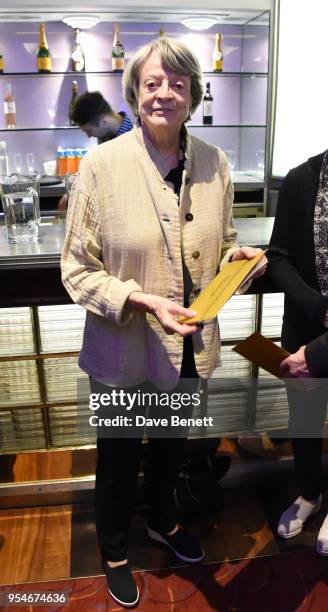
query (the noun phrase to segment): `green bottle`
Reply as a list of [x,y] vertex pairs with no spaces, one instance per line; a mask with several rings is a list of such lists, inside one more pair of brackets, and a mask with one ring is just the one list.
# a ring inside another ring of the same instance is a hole
[[39,29],[40,33],[39,42],[39,48],[37,56],[37,60],[38,72],[43,73],[51,73],[51,57],[45,33],[45,28],[44,24],[40,24]]

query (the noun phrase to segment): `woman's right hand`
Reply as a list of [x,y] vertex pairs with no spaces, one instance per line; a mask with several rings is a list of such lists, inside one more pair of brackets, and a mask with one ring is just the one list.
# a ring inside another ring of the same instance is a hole
[[196,312],[190,309],[185,308],[177,304],[173,301],[167,298],[135,291],[128,296],[127,304],[133,308],[139,310],[143,310],[155,316],[167,334],[172,334],[177,333],[183,336],[186,336],[194,333],[200,329],[199,324],[192,324],[180,323],[177,319],[177,317],[182,316],[190,318],[195,316]]

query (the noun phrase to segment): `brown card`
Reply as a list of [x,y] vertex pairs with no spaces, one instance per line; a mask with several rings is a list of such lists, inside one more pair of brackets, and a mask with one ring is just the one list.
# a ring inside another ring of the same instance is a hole
[[250,336],[236,345],[233,350],[253,363],[279,378],[281,378],[280,370],[279,368],[280,364],[289,354],[288,352],[275,344],[270,340],[266,338],[259,332],[255,332]]

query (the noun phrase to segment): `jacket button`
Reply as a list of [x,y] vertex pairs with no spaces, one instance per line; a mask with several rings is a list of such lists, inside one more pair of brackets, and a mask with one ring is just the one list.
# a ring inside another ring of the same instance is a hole
[[185,181],[185,185],[188,185],[190,182],[190,177],[186,177]]
[[185,216],[185,220],[189,222],[193,220],[193,214],[191,213],[187,213]]
[[200,255],[200,252],[199,251],[195,251],[192,253],[192,257],[195,259],[198,259]]

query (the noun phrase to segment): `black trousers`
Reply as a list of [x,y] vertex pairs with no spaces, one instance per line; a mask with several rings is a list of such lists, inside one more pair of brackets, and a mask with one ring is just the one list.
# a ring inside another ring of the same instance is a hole
[[[103,560],[118,561],[124,560],[127,556],[131,515],[135,500],[142,446],[142,437],[137,438],[98,438],[95,495],[95,517],[97,536]],[[174,491],[186,444],[186,438],[148,438],[149,447],[147,476],[149,483],[149,496],[147,524],[155,529],[166,532],[171,531],[176,525],[177,517],[174,499]],[[195,366],[191,336],[184,339],[183,359],[180,378],[198,378]],[[104,392],[109,389],[104,384]],[[91,378],[91,391],[94,383]],[[99,382],[96,388],[99,393]]]
[[309,391],[301,391],[287,388],[290,418],[289,422],[291,441],[294,457],[294,462],[296,473],[301,495],[308,500],[315,500],[319,495],[321,491],[321,481],[322,437],[323,427],[326,417],[328,396],[327,383],[324,387]]

